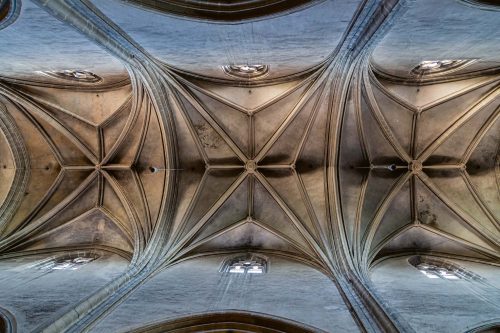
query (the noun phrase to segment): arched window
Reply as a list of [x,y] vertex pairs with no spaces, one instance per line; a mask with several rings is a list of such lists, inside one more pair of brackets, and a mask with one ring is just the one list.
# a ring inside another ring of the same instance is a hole
[[50,71],[38,72],[40,74],[56,78],[65,80],[76,81],[86,83],[96,83],[102,81],[102,78],[96,74],[86,70],[72,69],[66,69],[68,70],[56,71]]
[[269,66],[262,64],[255,64],[251,65],[247,64],[241,64],[237,65],[235,64],[233,65],[226,65],[222,67],[223,70],[227,75],[238,78],[251,79],[260,78],[267,75],[269,72]]
[[421,62],[416,66],[412,69],[411,73],[418,76],[425,75],[432,75],[444,73],[448,73],[462,68],[473,63],[477,59],[445,59],[441,60],[426,60]]
[[237,256],[229,259],[224,262],[220,271],[229,273],[234,274],[262,274],[267,272],[268,267],[268,263],[267,259],[262,256],[254,255],[256,254],[249,254]]
[[35,266],[37,269],[50,271],[53,270],[76,270],[89,263],[99,258],[99,255],[95,253],[87,251],[79,251],[81,252],[72,253],[64,254],[66,255],[52,257],[37,263]]
[[483,278],[469,271],[464,268],[450,262],[434,258],[421,256],[414,256],[410,258],[409,257],[408,262],[417,269],[423,274],[427,277],[431,279],[443,279],[447,280],[454,281],[462,279],[469,280],[479,280]]

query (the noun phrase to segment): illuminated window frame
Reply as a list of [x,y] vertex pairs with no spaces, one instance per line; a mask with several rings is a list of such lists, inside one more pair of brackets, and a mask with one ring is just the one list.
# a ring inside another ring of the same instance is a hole
[[269,264],[268,259],[263,256],[250,253],[243,255],[239,255],[225,260],[222,265],[220,271],[221,273],[238,274],[257,275],[264,274],[268,272]]
[[62,255],[56,256],[51,257],[41,261],[32,266],[39,270],[48,271],[71,270],[77,270],[86,265],[100,258],[101,257],[97,253],[85,251],[70,253]]
[[433,279],[442,279],[450,281],[467,280],[483,280],[480,276],[469,271],[462,267],[450,262],[435,258],[422,256],[413,256],[408,259],[408,262],[415,268],[428,278]]
[[222,66],[224,73],[234,78],[250,80],[262,78],[269,74],[269,65],[263,64],[234,64]]
[[432,76],[451,73],[461,69],[471,64],[478,59],[445,59],[443,60],[425,60],[421,62],[417,65],[411,70],[411,74],[415,76]]
[[53,71],[37,71],[38,74],[47,76],[59,79],[78,82],[83,83],[97,83],[103,80],[101,77],[94,73],[87,70],[73,69],[65,69],[67,70]]

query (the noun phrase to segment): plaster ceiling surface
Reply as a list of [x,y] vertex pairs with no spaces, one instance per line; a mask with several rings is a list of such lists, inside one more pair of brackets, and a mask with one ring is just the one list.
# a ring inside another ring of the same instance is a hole
[[[288,251],[303,251],[311,255],[315,251],[310,247],[320,242],[321,236],[328,228],[324,212],[326,199],[324,189],[316,185],[324,183],[323,169],[325,162],[323,149],[326,132],[327,107],[318,102],[320,97],[327,98],[323,89],[317,90],[312,77],[307,80],[274,87],[244,88],[232,88],[209,85],[202,87],[187,82],[180,88],[174,111],[179,144],[181,176],[178,190],[179,198],[178,204],[179,210],[174,220],[174,235],[187,251],[199,247],[208,250],[243,247],[264,248]],[[261,105],[251,108],[245,102],[256,97],[260,97]],[[221,97],[223,91],[227,97]]]
[[[155,271],[188,258],[214,252],[255,251],[277,253],[310,263],[346,285],[357,277],[364,279],[373,261],[392,255],[420,252],[468,257],[487,262],[498,262],[500,255],[500,200],[499,196],[500,96],[498,73],[482,71],[496,66],[499,44],[493,28],[500,22],[498,11],[466,5],[459,1],[403,1],[367,2],[334,0],[319,2],[285,15],[232,24],[182,18],[148,10],[119,1],[37,2],[41,7],[24,0],[18,21],[0,30],[0,236],[0,254],[28,251],[101,248],[131,259],[131,273],[116,283],[125,289],[101,289],[100,299],[123,296]],[[474,58],[481,59],[464,68],[468,76],[446,71],[416,78],[407,73],[421,61]],[[220,67],[229,64],[269,64],[269,75],[253,79],[228,77]],[[104,79],[94,83],[65,75],[41,76],[36,72],[38,71],[88,70]],[[364,288],[357,294],[373,307]]]
[[[129,253],[153,229],[158,209],[157,195],[161,197],[162,172],[154,175],[149,171],[152,164],[159,168],[163,167],[161,148],[162,137],[157,117],[151,114],[151,101],[142,94],[132,94],[132,86],[128,83],[103,92],[99,91],[75,92],[63,87],[17,86],[15,91],[2,87],[9,99],[2,100],[9,115],[18,125],[18,130],[25,140],[25,149],[29,159],[29,165],[18,165],[13,169],[29,170],[29,179],[25,182],[16,182],[16,192],[24,194],[18,199],[16,210],[12,216],[2,216],[2,232],[4,236],[11,235],[10,241],[2,242],[3,246],[9,247],[23,244],[31,248],[45,248],[83,245],[104,245]],[[144,188],[152,181],[160,186],[144,194]],[[29,93],[29,100],[22,99]]]
[[388,74],[404,78],[411,77],[411,70],[422,61],[427,60],[460,59],[476,59],[475,62],[454,73],[453,75],[500,67],[500,37],[498,33],[498,7],[491,6],[487,7],[460,0],[416,0],[402,17],[400,17],[380,43],[376,47],[372,55],[373,65],[378,69]]
[[477,256],[496,257],[498,253],[500,206],[497,181],[499,138],[500,129],[499,112],[498,77],[488,77],[472,84],[462,86],[455,83],[447,83],[433,86],[433,95],[427,90],[412,86],[405,86],[405,94],[398,95],[386,88],[386,82],[366,71],[359,74],[354,81],[343,124],[344,134],[340,152],[341,166],[339,170],[344,217],[354,253],[364,260],[371,261],[380,251],[384,254],[413,249]]
[[0,168],[4,170],[0,174],[0,182],[1,186],[0,195],[0,205],[3,205],[10,190],[14,177],[14,166],[15,168],[14,158],[10,150],[10,146],[7,140],[6,136],[4,132],[0,132],[0,154],[1,158],[0,163]]
[[262,64],[271,66],[269,78],[285,76],[304,71],[326,60],[335,49],[344,35],[361,1],[357,0],[334,0],[315,2],[310,6],[285,16],[272,17],[250,22],[245,21],[234,24],[206,22],[188,19],[148,10],[117,0],[96,1],[91,2],[148,52],[162,62],[183,70],[210,77],[228,78],[220,69],[222,65],[239,64]]

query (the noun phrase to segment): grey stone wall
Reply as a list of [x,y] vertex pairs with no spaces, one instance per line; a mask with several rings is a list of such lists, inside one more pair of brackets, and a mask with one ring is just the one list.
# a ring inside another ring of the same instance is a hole
[[259,275],[247,275],[220,273],[219,269],[225,257],[221,255],[189,260],[166,269],[140,287],[124,302],[95,327],[91,332],[103,332],[120,331],[147,324],[152,321],[160,321],[168,318],[200,312],[222,310],[248,310],[287,318],[332,332],[360,332],[334,284],[328,277],[308,266],[277,257],[270,257],[270,267],[267,274]]
[[406,321],[417,332],[428,333],[432,332],[449,333],[463,332],[473,328],[484,322],[495,319],[500,320],[500,271],[498,267],[464,261],[448,260],[480,276],[485,279],[484,283],[459,280],[430,279],[408,263],[408,257],[400,257],[384,261],[373,268],[371,277],[376,290],[391,309]]
[[37,331],[37,327],[52,322],[57,318],[59,313],[68,311],[76,304],[124,272],[129,262],[114,254],[104,254],[98,259],[76,270],[41,270],[35,266],[44,260],[58,254],[42,254],[18,258],[0,260],[0,305],[13,314],[17,323],[17,332],[28,332]]

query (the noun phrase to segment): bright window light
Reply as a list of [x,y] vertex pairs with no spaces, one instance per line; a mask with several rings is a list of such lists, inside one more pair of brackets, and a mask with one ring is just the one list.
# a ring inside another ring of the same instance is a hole
[[269,66],[264,64],[234,64],[230,65],[226,65],[222,67],[223,71],[230,76],[242,79],[254,79],[262,77],[268,74],[269,70]]
[[225,263],[225,268],[221,268],[221,272],[225,272],[237,274],[262,274],[266,272],[267,261],[259,256],[255,255],[247,255],[247,256],[235,258]]
[[445,71],[458,69],[473,62],[475,59],[458,59],[454,60],[450,59],[446,59],[442,60],[425,60],[421,62],[416,66],[412,69],[412,73],[416,75],[424,75],[440,73]]
[[97,256],[80,256],[72,258],[70,257],[58,258],[52,259],[44,262],[38,266],[38,269],[45,270],[76,270],[89,263],[97,259]]
[[429,278],[436,279],[434,278],[438,278],[440,277],[432,273],[430,273],[424,270],[420,270],[421,274],[422,273]]
[[455,281],[459,280],[466,281],[478,281],[485,280],[484,278],[460,266],[453,262],[445,260],[440,258],[427,256],[416,255],[408,258],[408,263],[417,269],[428,278],[433,279],[441,279],[449,281]]
[[416,268],[423,274],[427,277],[432,279],[436,279],[440,278],[450,280],[459,280],[460,278],[453,269],[448,268],[430,264],[428,263],[421,263],[416,265]]

